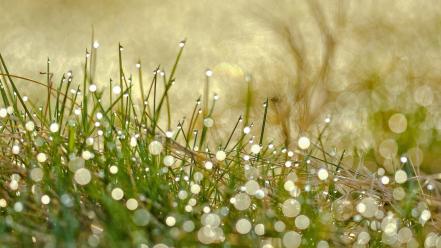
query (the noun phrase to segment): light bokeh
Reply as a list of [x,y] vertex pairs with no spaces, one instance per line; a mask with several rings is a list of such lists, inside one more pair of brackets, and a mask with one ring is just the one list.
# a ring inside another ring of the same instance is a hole
[[[286,143],[309,129],[313,123],[323,120],[328,114],[332,115],[336,135],[329,140],[339,148],[349,144],[367,150],[373,147],[380,152],[375,155],[381,159],[387,158],[384,142],[399,138],[390,133],[389,126],[394,133],[415,132],[408,134],[416,140],[409,143],[409,154],[419,161],[420,147],[430,148],[439,143],[440,117],[440,62],[441,6],[435,0],[425,1],[321,1],[314,5],[312,1],[272,1],[268,0],[250,1],[143,1],[137,0],[119,1],[109,0],[89,1],[85,0],[71,1],[52,0],[34,1],[0,1],[2,11],[0,49],[12,73],[44,82],[47,56],[51,59],[52,70],[55,74],[54,82],[58,82],[63,73],[72,70],[79,84],[82,77],[82,66],[85,49],[90,46],[92,29],[99,44],[96,83],[103,88],[110,78],[116,79],[118,71],[118,42],[124,46],[124,64],[128,74],[133,73],[136,82],[136,62],[140,59],[147,75],[159,64],[169,71],[178,50],[177,43],[186,37],[187,43],[177,74],[176,86],[171,91],[174,119],[190,112],[196,98],[202,94],[205,70],[210,67],[214,71],[211,90],[221,95],[216,113],[216,126],[231,126],[238,115],[244,112],[246,86],[245,75],[252,75],[254,107],[251,114],[257,119],[262,111],[258,106],[269,96],[271,109],[269,135]],[[42,97],[43,88],[22,81],[20,85],[35,100]],[[328,67],[323,69],[323,63],[327,59],[329,48],[326,32],[332,35],[335,45],[329,58]],[[425,119],[416,124],[414,117],[420,106],[427,110]],[[408,119],[388,119],[394,114],[407,114]],[[431,150],[428,160],[438,162]],[[384,115],[384,121],[375,114],[380,112]],[[380,133],[378,126],[388,131]],[[299,61],[304,63],[300,68]]]

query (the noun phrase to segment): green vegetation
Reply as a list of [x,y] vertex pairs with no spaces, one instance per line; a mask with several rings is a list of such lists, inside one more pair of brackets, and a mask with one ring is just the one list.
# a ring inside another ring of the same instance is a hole
[[[271,143],[273,139],[265,136],[272,101],[264,100],[261,120],[252,120],[249,115],[252,93],[248,89],[243,115],[231,124],[232,132],[222,140],[210,140],[217,97],[210,92],[211,71],[207,69],[205,89],[188,116],[177,123],[171,123],[173,113],[168,91],[174,86],[176,71],[186,43],[181,41],[176,59],[169,73],[159,67],[155,69],[150,82],[146,82],[141,65],[137,64],[139,74],[134,77],[125,74],[122,55],[123,47],[119,45],[119,79],[105,87],[94,84],[95,46],[85,55],[84,74],[81,80],[70,73],[64,74],[58,84],[53,84],[49,59],[47,65],[47,83],[42,83],[10,74],[1,56],[2,74],[0,92],[3,106],[0,110],[1,125],[0,190],[0,247],[206,247],[210,245],[214,247],[338,247],[347,246],[362,247],[405,246],[414,247],[425,242],[427,247],[441,247],[441,238],[434,232],[439,226],[437,211],[441,202],[430,183],[420,177],[411,160],[403,155],[393,174],[381,168],[373,172],[366,169],[362,161],[358,166],[345,166],[345,151],[335,151],[325,148],[330,118],[317,125],[317,132],[310,132],[299,138],[295,149]],[[20,94],[16,81],[38,84],[46,89],[43,103],[35,102]],[[379,152],[387,157],[394,145],[387,141]],[[374,119],[373,127],[385,125],[380,117]],[[391,126],[400,131],[401,115]],[[135,95],[136,90],[140,92],[142,105]],[[401,145],[408,139],[403,135]],[[372,113],[380,116],[387,113]]]

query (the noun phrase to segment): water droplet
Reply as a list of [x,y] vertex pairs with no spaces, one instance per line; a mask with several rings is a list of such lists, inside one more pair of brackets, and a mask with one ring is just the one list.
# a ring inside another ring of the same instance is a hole
[[117,85],[113,87],[112,90],[113,94],[118,95],[120,94],[122,90],[120,86]]
[[52,133],[55,133],[59,131],[59,124],[57,123],[52,123],[49,128]]
[[76,171],[74,175],[74,179],[77,184],[82,185],[87,185],[91,180],[91,174],[89,170],[85,168],[81,168],[77,170]]
[[44,175],[44,174],[42,169],[38,167],[34,168],[30,171],[30,176],[33,181],[38,182],[42,180]]
[[256,226],[255,224],[254,231],[257,234],[255,235],[261,236],[265,234],[265,226],[262,224],[257,224]]
[[282,242],[285,247],[288,248],[296,248],[300,246],[302,237],[300,234],[294,231],[287,231],[283,236]]
[[317,173],[318,178],[323,181],[327,179],[329,175],[328,171],[326,171],[328,170],[324,168],[320,168]]
[[7,110],[4,108],[0,108],[0,116],[1,118],[5,118],[8,114]]
[[370,236],[368,232],[363,231],[359,233],[357,239],[357,243],[361,245],[365,245],[369,243],[371,237]]
[[152,141],[149,145],[149,150],[152,155],[160,155],[162,151],[163,148],[162,144],[158,141]]
[[204,123],[203,121],[205,127],[209,128],[213,126],[214,124],[214,120],[211,118],[208,117],[204,119]]
[[243,219],[239,219],[236,223],[236,229],[238,233],[242,234],[246,234],[251,230],[252,226],[249,220],[242,218]]
[[13,154],[18,155],[20,152],[20,146],[18,145],[13,145],[11,150]]
[[300,215],[296,217],[295,222],[295,226],[299,229],[303,230],[308,228],[310,224],[310,222],[309,218],[305,215]]
[[258,183],[254,180],[250,180],[244,185],[246,193],[248,193],[250,195],[255,195],[257,191],[260,187]]
[[47,159],[47,157],[45,153],[38,153],[37,156],[37,161],[41,163],[45,162]]
[[120,188],[116,187],[118,188],[114,188],[111,192],[111,195],[114,200],[120,200],[122,199],[124,195],[124,191]]
[[213,163],[211,161],[207,161],[204,163],[204,167],[208,170],[211,170],[213,167]]
[[406,116],[400,113],[395,113],[397,114],[393,114],[389,119],[388,124],[391,131],[398,134],[405,132],[407,128],[407,121]]
[[258,154],[260,152],[261,148],[259,144],[253,144],[251,147],[251,152],[254,154]]
[[169,167],[173,165],[175,161],[174,157],[170,155],[168,155],[164,157],[163,160],[164,165]]
[[408,177],[407,178],[407,173],[403,170],[399,170],[395,172],[395,182],[399,184],[402,184],[406,182]]
[[135,211],[133,216],[132,219],[135,224],[135,225],[140,226],[146,226],[150,221],[150,217],[151,219],[150,213],[145,209],[139,209]]
[[26,122],[25,126],[26,130],[31,132],[32,131],[33,131],[35,127],[34,122],[30,121]]
[[172,216],[168,216],[165,221],[166,221],[166,225],[172,227],[170,226],[174,226],[176,223],[176,219]]
[[223,151],[217,151],[216,156],[216,158],[218,161],[222,161],[226,159],[226,153]]
[[137,209],[138,205],[138,201],[136,199],[132,198],[131,198],[127,200],[126,205],[127,209],[132,210],[133,210]]
[[304,150],[308,149],[310,145],[310,141],[308,137],[303,136],[301,137],[300,137],[298,141],[298,145],[300,149]]
[[41,200],[42,204],[46,205],[49,204],[51,199],[50,198],[48,195],[43,195],[41,198]]
[[301,209],[301,204],[295,199],[291,198],[286,200],[285,200],[282,206],[282,210],[283,214],[287,217],[295,217],[300,213]]
[[[242,211],[248,209],[251,203],[251,200],[249,196],[245,193],[239,193],[235,195],[232,201],[233,204],[237,210]],[[231,200],[230,201],[231,203]]]
[[98,87],[94,84],[91,84],[89,87],[89,91],[93,93],[94,92],[96,92],[97,88]]

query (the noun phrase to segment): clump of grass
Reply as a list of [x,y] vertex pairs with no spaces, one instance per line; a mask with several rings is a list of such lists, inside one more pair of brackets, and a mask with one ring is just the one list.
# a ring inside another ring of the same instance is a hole
[[[177,68],[185,46],[185,41],[179,43],[178,55],[169,73],[164,68],[156,67],[148,83],[139,61],[137,78],[126,75],[123,63],[123,47],[119,45],[119,79],[102,89],[93,83],[96,46],[86,52],[83,77],[79,80],[70,73],[63,75],[58,86],[53,83],[49,59],[47,65],[47,83],[42,83],[11,74],[1,56],[2,77],[0,90],[3,106],[0,110],[1,123],[0,212],[0,236],[2,246],[29,247],[195,247],[211,245],[222,247],[353,247],[411,246],[439,247],[441,243],[439,213],[440,199],[436,186],[427,187],[410,160],[403,156],[395,174],[391,175],[381,169],[374,173],[369,172],[361,161],[355,170],[344,166],[345,151],[329,151],[325,144],[330,117],[317,126],[317,132],[298,137],[296,149],[272,143],[271,137],[266,137],[267,117],[272,102],[267,99],[263,103],[261,120],[251,120],[249,114],[252,94],[248,90],[243,116],[238,116],[229,135],[221,140],[210,140],[214,122],[213,115],[218,97],[210,92],[211,71],[207,69],[204,93],[196,102],[188,117],[176,123],[172,123],[169,93],[174,84]],[[21,95],[16,84],[17,80],[38,84],[47,88],[42,106]],[[133,94],[138,90],[141,96],[141,105]]]

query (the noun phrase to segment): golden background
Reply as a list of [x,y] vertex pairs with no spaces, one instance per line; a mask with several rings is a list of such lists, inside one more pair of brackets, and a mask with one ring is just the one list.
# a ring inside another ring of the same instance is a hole
[[[47,1],[1,0],[0,5],[2,12],[0,20],[0,50],[12,73],[44,82],[47,56],[51,59],[51,71],[55,73],[54,81],[57,82],[63,73],[72,70],[79,83],[81,79],[85,48],[90,48],[92,28],[99,43],[96,83],[104,88],[110,78],[118,78],[118,41],[124,46],[124,64],[128,74],[133,73],[136,80],[136,63],[140,58],[145,74],[151,73],[158,64],[170,71],[178,49],[177,43],[185,38],[187,43],[177,74],[176,86],[171,90],[174,122],[191,111],[195,99],[202,94],[205,69],[210,68],[214,73],[211,90],[221,95],[216,113],[216,125],[230,129],[238,115],[243,113],[246,88],[245,75],[252,74],[254,107],[251,115],[259,120],[262,109],[257,107],[269,96],[272,108],[271,125],[268,135],[290,146],[290,141],[300,133],[310,131],[311,125],[332,114],[334,132],[329,142],[339,148],[353,145],[361,150],[379,147],[384,140],[398,138],[388,130],[381,132],[371,127],[372,112],[387,115],[385,123],[392,113],[403,113],[411,117],[421,106],[427,110],[426,118],[417,125],[407,120],[413,140],[406,146],[425,151],[425,160],[434,168],[441,162],[438,158],[441,126],[439,92],[441,81],[440,66],[441,4],[437,1],[366,1],[230,1],[143,1],[137,0],[119,1],[109,0]],[[43,96],[44,89],[21,81],[20,86],[36,101]],[[222,128],[216,137],[223,137]]]

